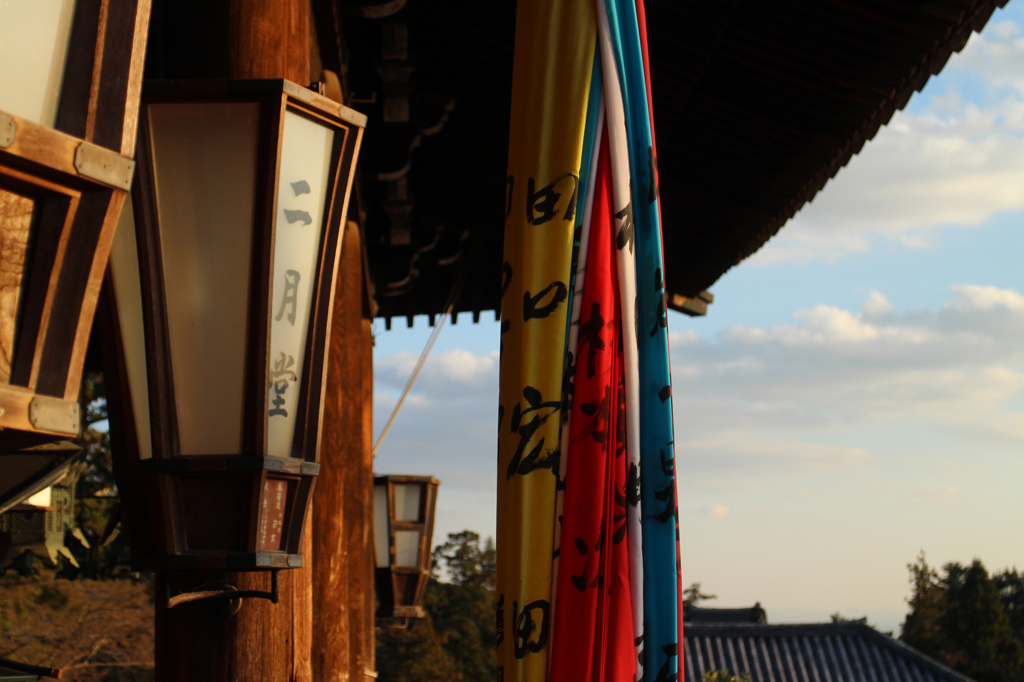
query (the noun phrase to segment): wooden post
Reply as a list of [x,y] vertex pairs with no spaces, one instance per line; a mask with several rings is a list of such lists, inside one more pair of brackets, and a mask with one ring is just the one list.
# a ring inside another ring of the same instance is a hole
[[374,593],[372,554],[372,333],[359,224],[349,221],[345,231],[336,288],[320,456],[321,472],[314,495],[312,529],[316,544],[313,561],[314,617],[313,654],[314,679],[320,682],[361,681],[375,677],[373,625]]
[[[207,584],[229,584],[240,590],[270,590],[272,576],[265,572],[217,573],[170,573],[159,576],[156,597],[156,677],[159,682],[202,680],[206,682],[251,682],[279,681],[309,682],[313,679],[310,656],[312,640],[312,577],[315,552],[308,520],[303,545],[305,568],[280,571],[278,604],[262,599],[245,599],[237,615],[226,616],[216,603],[199,601],[166,608],[166,594],[200,590]],[[304,85],[318,78],[310,73],[310,0],[164,0],[155,7],[147,77],[178,78],[285,78]]]

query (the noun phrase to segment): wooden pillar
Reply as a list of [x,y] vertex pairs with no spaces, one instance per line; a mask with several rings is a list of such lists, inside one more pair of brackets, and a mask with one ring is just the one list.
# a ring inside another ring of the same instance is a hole
[[[232,585],[241,590],[270,590],[272,576],[265,572],[215,573],[170,573],[159,576],[157,587],[155,664],[157,682],[203,681],[208,682],[255,682],[280,681],[311,682],[313,678],[310,655],[312,642],[312,566],[315,552],[308,519],[303,544],[305,568],[284,570],[279,573],[279,604],[260,599],[245,599],[237,615],[225,616],[215,603],[199,601],[166,609],[166,594],[200,590],[207,584]],[[310,74],[310,0],[159,0],[154,8],[151,49],[147,61],[147,77],[178,78],[285,78],[304,85],[319,77]]]
[[373,626],[374,602],[372,551],[372,336],[359,225],[349,221],[343,239],[341,261],[337,277],[320,456],[321,470],[314,496],[312,529],[316,542],[313,564],[314,615],[313,656],[314,679],[318,682],[362,681],[375,675]]

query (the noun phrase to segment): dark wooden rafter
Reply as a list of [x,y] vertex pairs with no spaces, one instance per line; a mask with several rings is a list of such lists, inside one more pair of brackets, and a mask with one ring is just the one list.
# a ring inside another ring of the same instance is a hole
[[[680,3],[673,0],[646,0],[668,292],[691,299],[709,288],[725,271],[756,251],[829,181],[928,81],[1005,0],[831,0],[810,4],[799,0]],[[447,254],[472,215],[472,231],[491,240],[454,310],[477,312],[498,307],[503,215],[492,208],[504,195],[513,20],[512,3],[492,3],[486,10],[461,0],[427,11],[420,0],[410,0],[397,18],[408,23],[416,53],[413,104],[428,102],[427,91],[443,89],[459,101],[443,134],[418,150],[408,180],[416,201],[410,247],[390,244],[380,199],[367,183],[365,208],[369,262],[377,289],[378,315],[387,318],[439,314],[454,273],[419,260],[416,280],[394,295],[383,297],[384,284],[404,279],[418,250],[433,238],[435,226],[442,223]],[[370,21],[361,19],[349,23],[352,54],[375,55]],[[354,61],[351,77],[367,95],[374,90],[373,64]],[[367,136],[383,135],[372,114]],[[445,37],[453,33],[461,37],[456,47]]]
[[[651,25],[654,98],[659,150],[669,292],[692,296],[708,287],[729,268],[756,251],[829,181],[909,100],[988,19],[995,7],[1004,3],[985,0],[936,3],[929,12],[910,2],[879,3],[837,0],[814,7],[786,2],[787,7],[761,5],[736,14],[718,47],[717,54],[692,92],[679,96],[658,86],[661,78],[656,67],[670,62],[671,47],[657,41],[667,30]],[[721,198],[725,192],[746,197],[725,209]],[[666,107],[683,111],[664,125]],[[655,17],[655,3],[649,3],[648,18]]]

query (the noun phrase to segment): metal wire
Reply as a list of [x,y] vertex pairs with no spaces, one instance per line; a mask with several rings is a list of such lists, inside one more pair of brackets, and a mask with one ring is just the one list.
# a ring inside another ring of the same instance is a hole
[[375,457],[378,450],[404,401],[416,380],[445,322],[452,311],[464,284],[468,273],[476,259],[482,240],[478,237],[470,248],[468,256],[450,294],[444,310],[439,320],[435,321],[435,326],[399,398],[385,426],[373,447],[371,455]]

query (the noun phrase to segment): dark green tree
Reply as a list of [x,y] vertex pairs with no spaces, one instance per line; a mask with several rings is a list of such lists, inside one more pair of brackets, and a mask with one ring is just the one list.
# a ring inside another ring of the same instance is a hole
[[1004,610],[1010,621],[1010,625],[1016,639],[1024,646],[1024,572],[1019,572],[1014,568],[995,573],[992,577],[1000,596]]
[[980,682],[1011,682],[1019,678],[1023,655],[1020,642],[1014,639],[1009,619],[1005,612],[995,583],[989,576],[981,562],[976,559],[964,573],[961,584],[957,575],[956,588],[948,587],[947,609],[940,622],[941,627],[950,646],[947,658],[949,665]]
[[404,627],[378,627],[377,632],[376,662],[379,679],[389,682],[431,682],[463,679],[457,674],[454,662],[443,647],[428,612],[427,618],[409,621]]
[[[432,575],[424,596],[427,618],[411,622],[404,628],[378,628],[377,663],[380,679],[397,682],[433,682],[437,681],[488,682],[496,678],[494,603],[495,599],[495,547],[490,539],[481,544],[479,535],[468,530],[448,535],[448,541],[434,550]],[[444,583],[439,578],[443,571],[447,578]]]
[[431,614],[435,629],[442,638],[442,644],[460,672],[465,682],[488,682],[496,678],[495,631],[495,578],[496,568],[495,547],[490,538],[481,545],[480,536],[470,530],[448,535],[449,541],[435,549],[434,556],[435,565],[447,572],[449,582],[432,581],[427,593],[427,607]]
[[927,564],[924,552],[920,552],[915,563],[907,565],[910,575],[910,582],[912,586],[912,595],[908,601],[910,608],[902,626],[901,640],[907,644],[932,657],[941,660],[946,647],[940,625],[940,621],[946,610],[946,591],[939,579],[938,572]]
[[684,606],[697,605],[701,601],[717,599],[717,595],[701,593],[701,583],[695,582],[683,591]]
[[1015,638],[1010,619],[1004,607],[1004,601],[1016,599],[1019,593],[1014,586],[1012,574],[1003,581],[1009,586],[1004,595],[977,558],[968,568],[956,563],[945,564],[942,576],[927,564],[923,552],[915,563],[909,565],[913,595],[908,601],[911,608],[904,622],[901,640],[979,682],[1020,682],[1024,677],[1024,656],[1020,641]]

